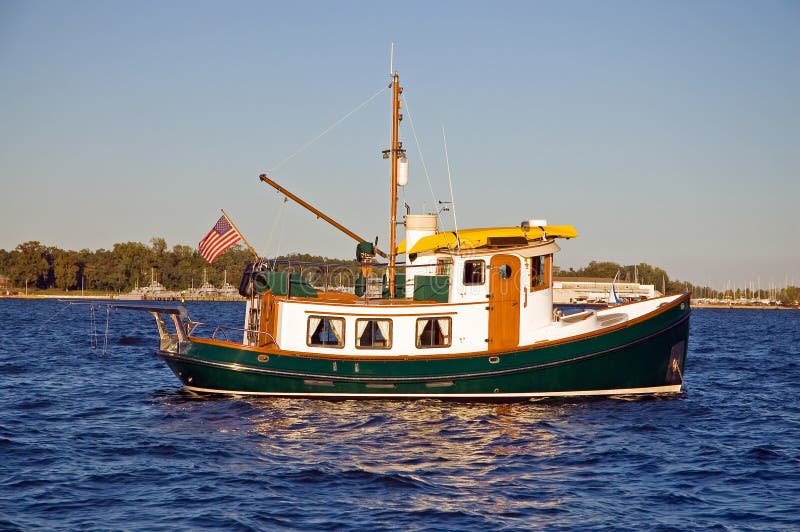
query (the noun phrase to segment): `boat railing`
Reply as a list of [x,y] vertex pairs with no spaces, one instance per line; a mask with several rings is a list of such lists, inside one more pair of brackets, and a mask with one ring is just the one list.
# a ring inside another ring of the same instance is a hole
[[216,325],[218,326],[215,326],[214,330],[211,334],[211,338],[213,339],[217,339],[218,332],[219,333],[221,333],[224,337],[223,339],[227,341],[229,340],[227,333],[227,328],[222,326]]
[[[380,297],[386,284],[388,264],[377,262],[363,265],[355,261],[347,262],[317,262],[280,259],[267,262],[271,270],[299,275],[303,282],[318,290],[325,292],[348,292],[352,293],[358,282],[364,282],[367,297]],[[449,270],[438,272],[436,265],[426,264],[415,265],[398,262],[395,266],[397,277],[402,278],[412,271],[433,270],[437,273],[445,275],[449,274]]]
[[273,335],[266,332],[255,329],[221,325],[212,325],[200,322],[192,322],[192,327],[190,335],[193,338],[200,338],[231,342],[235,338],[247,338],[249,344],[262,345],[273,344],[277,346],[277,342]]

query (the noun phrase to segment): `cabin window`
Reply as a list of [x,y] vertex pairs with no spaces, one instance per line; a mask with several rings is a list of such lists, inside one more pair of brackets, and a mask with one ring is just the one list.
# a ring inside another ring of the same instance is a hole
[[392,320],[388,319],[356,319],[356,348],[383,349],[390,349],[392,344]]
[[463,285],[480,285],[484,284],[485,260],[467,260],[464,264],[464,268]]
[[436,266],[436,275],[445,275],[449,276],[450,275],[453,262],[451,258],[438,258]]
[[416,348],[424,348],[449,347],[451,344],[451,318],[447,317],[439,317],[437,318],[418,318],[416,324]]
[[531,280],[530,287],[531,291],[541,290],[550,287],[550,267],[552,259],[552,255],[548,255],[544,256],[531,257]]
[[308,320],[307,337],[307,346],[332,347],[344,347],[344,328],[345,324],[344,319],[340,317],[320,316],[309,316]]

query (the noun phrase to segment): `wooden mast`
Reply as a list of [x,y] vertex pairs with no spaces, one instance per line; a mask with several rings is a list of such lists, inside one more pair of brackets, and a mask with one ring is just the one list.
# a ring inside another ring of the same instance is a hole
[[399,84],[399,75],[396,71],[393,75],[392,88],[393,88],[392,105],[392,137],[390,150],[391,170],[391,198],[390,221],[390,246],[388,260],[388,275],[389,295],[390,299],[395,297],[395,282],[396,274],[395,270],[397,245],[396,240],[396,234],[397,216],[396,212],[397,198],[397,186],[398,158],[402,151],[402,145],[398,139],[399,120],[401,120],[400,109],[400,96],[402,89]]

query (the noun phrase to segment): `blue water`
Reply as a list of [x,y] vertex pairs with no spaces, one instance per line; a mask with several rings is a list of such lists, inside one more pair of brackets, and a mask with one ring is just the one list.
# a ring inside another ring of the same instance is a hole
[[[679,398],[567,400],[504,405],[422,402],[331,402],[260,398],[198,397],[182,391],[176,378],[153,353],[156,343],[153,319],[143,313],[111,312],[107,336],[105,309],[95,314],[97,348],[93,344],[90,309],[49,301],[0,301],[0,530],[118,530],[228,529],[514,530],[535,528],[613,530],[800,530],[800,311],[695,310],[686,373],[688,392]],[[192,318],[240,326],[242,305],[233,303],[188,304]]]

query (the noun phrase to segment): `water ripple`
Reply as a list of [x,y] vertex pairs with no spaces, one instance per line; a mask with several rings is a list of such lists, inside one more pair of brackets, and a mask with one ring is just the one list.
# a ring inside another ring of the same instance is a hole
[[[110,314],[108,352],[93,348],[87,309],[65,311],[56,302],[0,300],[0,341],[4,347],[0,368],[0,529],[245,530],[286,529],[457,530],[581,529],[604,530],[749,530],[800,529],[800,406],[795,399],[800,363],[799,312],[701,310],[693,313],[686,393],[680,396],[545,400],[503,405],[414,402],[336,402],[199,395],[181,390],[175,378],[153,353],[156,343],[149,317],[130,312]],[[190,314],[206,322],[217,313],[234,326],[240,321],[241,304],[192,304]]]

